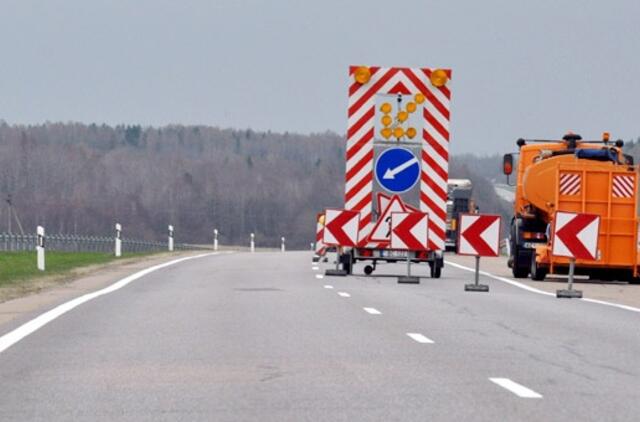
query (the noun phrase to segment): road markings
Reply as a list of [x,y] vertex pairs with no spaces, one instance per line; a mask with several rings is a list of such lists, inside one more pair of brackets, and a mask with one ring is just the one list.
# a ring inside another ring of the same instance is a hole
[[323,279],[324,277],[325,276],[321,274],[317,274],[314,276],[318,279]]
[[103,289],[90,293],[81,296],[64,303],[44,313],[4,335],[0,337],[0,353],[36,331],[55,319],[72,310],[80,305],[99,297],[116,291],[126,286],[132,282],[148,274],[169,266],[189,260],[220,254],[217,252],[213,252],[194,256],[177,259],[161,264],[150,267],[128,276]]
[[332,289],[335,288],[331,285],[324,285],[323,287],[326,289]]
[[489,378],[489,380],[498,385],[510,391],[516,395],[522,398],[540,398],[544,397],[540,394],[511,380],[507,378]]
[[349,293],[343,292],[338,292],[338,295],[342,297],[350,297],[351,295]]
[[382,313],[375,308],[367,307],[362,308],[368,313],[374,315],[379,315]]
[[407,335],[415,341],[419,343],[426,344],[432,344],[435,342],[434,341],[419,333],[406,333]]
[[[510,279],[492,274],[484,271],[480,271],[481,275],[509,284],[513,286],[530,292],[552,297],[556,298],[556,294],[540,290]],[[578,299],[578,300],[617,308],[633,312],[640,313],[640,308],[630,306],[616,303],[593,299],[586,298]],[[470,272],[475,272],[475,269],[468,267],[449,261],[445,261],[446,264]]]
[[319,267],[318,266],[314,266],[313,265],[312,270],[317,271],[319,270]]

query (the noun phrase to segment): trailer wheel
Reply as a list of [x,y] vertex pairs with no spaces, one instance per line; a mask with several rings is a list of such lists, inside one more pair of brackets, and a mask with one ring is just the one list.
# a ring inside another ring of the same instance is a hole
[[545,278],[548,272],[548,268],[540,266],[537,262],[535,252],[532,256],[531,268],[530,271],[531,279],[535,281],[543,281]]
[[367,275],[369,275],[373,273],[374,269],[372,265],[366,265],[364,268],[364,273]]

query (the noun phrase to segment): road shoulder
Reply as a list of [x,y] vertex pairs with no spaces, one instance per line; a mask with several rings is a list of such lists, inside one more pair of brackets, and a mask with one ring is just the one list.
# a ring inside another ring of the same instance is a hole
[[[640,285],[631,285],[626,283],[610,282],[600,282],[588,280],[577,280],[574,284],[574,288],[578,290],[582,290],[585,298],[598,300],[636,307],[640,307]],[[506,257],[498,257],[496,258],[481,258],[480,265],[481,271],[485,271],[500,277],[508,278],[533,288],[555,294],[556,290],[566,288],[567,284],[566,279],[560,278],[548,278],[544,281],[533,281],[529,278],[521,279],[514,279],[508,267]],[[474,268],[474,257],[446,254],[444,259],[470,268]]]
[[11,292],[13,298],[0,303],[0,333],[7,331],[6,327],[53,306],[109,285],[129,275],[149,267],[179,258],[197,255],[203,251],[183,251],[185,252],[164,253],[132,258],[126,258],[121,261],[115,261],[107,264],[90,266],[79,268],[68,274],[43,278],[32,284],[28,290],[22,292],[18,290]]

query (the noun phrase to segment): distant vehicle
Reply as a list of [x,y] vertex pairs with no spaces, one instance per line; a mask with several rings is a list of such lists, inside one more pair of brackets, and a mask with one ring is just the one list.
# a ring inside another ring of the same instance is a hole
[[[598,245],[598,259],[594,261],[576,261],[576,273],[600,279],[637,281],[639,276],[638,265],[637,166],[633,166],[633,157],[622,154],[623,141],[609,142],[609,133],[604,133],[602,139],[597,141],[584,141],[578,134],[569,133],[560,140],[518,140],[519,156],[517,168],[514,213],[510,228],[510,255],[509,262],[514,277],[523,278],[530,275],[533,280],[543,280],[548,273],[567,273],[569,264],[568,258],[552,256],[550,235],[556,211],[598,214],[601,218]],[[506,175],[512,174],[514,160],[512,154],[506,154],[503,159],[503,170]]]
[[448,182],[446,210],[447,210],[446,230],[446,240],[445,244],[447,252],[457,250],[459,214],[464,213],[475,212],[475,205],[472,199],[473,189],[471,180],[467,179],[449,179]]

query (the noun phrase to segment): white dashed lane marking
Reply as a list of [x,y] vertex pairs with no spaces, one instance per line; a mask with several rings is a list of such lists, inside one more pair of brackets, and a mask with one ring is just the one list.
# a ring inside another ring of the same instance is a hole
[[380,311],[374,308],[368,307],[364,307],[363,309],[368,313],[374,315],[380,315],[381,313]]
[[498,385],[508,390],[513,393],[519,397],[524,398],[542,398],[542,395],[507,378],[489,378],[489,380]]
[[434,341],[419,333],[406,333],[410,338],[419,343],[428,344],[432,344],[435,342]]
[[323,287],[326,289],[332,289],[335,288],[331,285],[324,285]]
[[318,279],[323,279],[324,277],[324,276],[320,274],[316,274],[315,277]]
[[338,292],[338,295],[342,297],[350,297],[351,295],[349,293],[343,292]]

